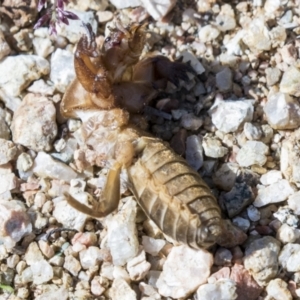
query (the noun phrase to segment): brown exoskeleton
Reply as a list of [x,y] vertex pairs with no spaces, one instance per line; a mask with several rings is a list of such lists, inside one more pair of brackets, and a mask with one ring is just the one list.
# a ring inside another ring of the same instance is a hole
[[178,86],[179,80],[188,80],[187,72],[194,72],[192,68],[186,64],[179,62],[172,62],[167,58],[161,55],[155,56],[148,56],[141,60],[140,58],[145,42],[145,25],[140,25],[135,23],[125,28],[120,22],[116,22],[116,28],[111,29],[111,34],[105,40],[101,50],[99,52],[95,40],[95,36],[89,23],[86,26],[87,33],[79,41],[76,49],[74,62],[77,79],[73,81],[67,91],[61,106],[62,113],[66,116],[74,116],[79,109],[110,109],[116,107],[124,108],[131,113],[140,113],[144,106],[157,96],[160,89],[165,89],[168,81]]
[[[197,172],[192,169],[183,158],[178,155],[162,140],[145,134],[130,122],[130,113],[138,112],[157,95],[158,89],[166,87],[167,81],[178,83],[179,79],[186,79],[190,67],[178,62],[172,62],[163,56],[151,57],[138,61],[145,41],[145,30],[143,25],[133,24],[126,28],[118,24],[116,29],[106,39],[100,55],[96,50],[94,36],[88,25],[88,36],[82,37],[78,44],[75,54],[75,67],[77,77],[68,89],[62,101],[62,113],[66,116],[79,116],[83,110],[97,110],[98,112],[82,124],[81,133],[85,144],[90,149],[97,149],[104,161],[110,161],[111,167],[107,176],[107,182],[102,194],[101,201],[95,206],[91,208],[79,202],[68,194],[65,195],[69,204],[78,210],[94,217],[104,217],[116,209],[120,199],[120,176],[121,170],[126,170],[128,175],[129,187],[145,214],[167,235],[194,248],[208,247],[215,243],[221,232],[220,209],[209,189]],[[90,56],[95,57],[95,61],[91,63]]]

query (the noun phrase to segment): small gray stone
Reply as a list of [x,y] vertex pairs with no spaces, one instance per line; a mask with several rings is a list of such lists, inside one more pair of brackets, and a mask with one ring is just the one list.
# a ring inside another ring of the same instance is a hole
[[245,232],[247,232],[250,226],[250,221],[244,218],[238,216],[238,217],[233,218],[232,221],[233,224],[238,227]]
[[216,85],[220,92],[227,92],[231,90],[232,88],[232,72],[229,67],[225,67],[225,68],[216,74]]
[[188,163],[193,169],[198,170],[202,167],[203,163],[203,154],[202,141],[200,137],[196,135],[190,135],[186,140],[186,151],[185,153],[186,159]]
[[225,248],[221,247],[219,247],[216,252],[214,258],[214,264],[218,266],[222,266],[226,264],[230,264],[233,256],[232,255],[231,251]]
[[222,189],[226,191],[228,191],[232,189],[235,183],[239,169],[239,168],[238,164],[234,163],[223,163],[219,169],[214,173],[212,177],[215,184]]
[[253,195],[252,189],[245,183],[235,183],[234,187],[232,188],[230,192],[226,193],[224,196],[224,204],[226,208],[228,214],[231,218],[237,215],[238,214],[247,206],[252,202],[254,196]]
[[260,216],[260,212],[255,206],[251,205],[247,208],[247,213],[250,220],[254,222],[259,221],[261,217]]
[[198,75],[204,73],[205,71],[205,69],[199,60],[192,52],[188,51],[185,51],[181,53],[182,61],[185,63],[189,62],[191,66]]
[[203,122],[204,121],[200,118],[196,116],[192,113],[188,113],[190,114],[184,114],[181,118],[181,126],[186,129],[189,130],[197,130],[202,126]]

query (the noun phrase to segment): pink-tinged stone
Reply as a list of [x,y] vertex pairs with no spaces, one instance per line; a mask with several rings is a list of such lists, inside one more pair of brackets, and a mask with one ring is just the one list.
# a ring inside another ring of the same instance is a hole
[[236,283],[236,292],[239,296],[235,299],[237,300],[257,300],[262,291],[262,289],[256,282],[245,268],[241,265],[236,264],[232,267],[231,272],[230,279],[234,280]]
[[28,214],[27,213],[23,202],[16,200],[12,200],[10,201],[1,201],[0,208],[0,243],[5,245],[7,248],[11,248],[27,234],[31,233],[32,229],[32,225]]
[[79,243],[84,245],[88,247],[91,246],[95,246],[97,243],[97,237],[95,233],[89,232],[83,232],[85,233],[80,232],[75,234],[72,240],[72,244]]
[[295,282],[291,280],[288,283],[288,289],[290,292],[292,296],[292,297],[297,299],[298,297],[297,292],[296,294],[297,286],[296,282]]
[[39,183],[22,183],[20,187],[20,190],[23,192],[30,190],[35,190],[39,189],[40,185]]
[[230,278],[230,268],[228,267],[224,267],[222,268],[216,272],[211,275],[210,278],[215,278],[216,280],[216,281],[220,279],[227,278],[227,279]]

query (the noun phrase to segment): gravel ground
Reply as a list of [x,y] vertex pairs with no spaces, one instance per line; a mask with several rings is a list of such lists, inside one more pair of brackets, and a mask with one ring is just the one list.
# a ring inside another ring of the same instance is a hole
[[149,132],[169,142],[175,151],[184,156],[190,165],[201,174],[215,195],[230,229],[231,237],[208,250],[195,250],[183,245],[179,245],[164,235],[144,215],[126,186],[126,174],[122,174],[121,198],[119,210],[102,219],[93,219],[75,210],[67,204],[63,194],[66,190],[80,202],[88,204],[91,198],[99,196],[106,180],[107,168],[96,166],[102,151],[88,148],[83,141],[82,133],[86,125],[79,120],[62,118],[59,107],[64,92],[74,78],[73,55],[76,44],[84,31],[79,21],[71,21],[69,26],[63,25],[57,28],[58,36],[49,35],[48,28],[31,29],[38,18],[35,0],[27,1],[27,10],[17,0],[3,0],[0,9],[0,277],[1,299],[101,299],[126,300],[143,299],[254,300],[258,299],[279,300],[300,299],[300,232],[299,228],[300,202],[300,162],[299,158],[300,122],[300,55],[298,35],[300,31],[300,2],[284,0],[222,1],[209,0],[185,1],[166,0],[160,5],[151,0],[103,0],[75,1],[68,4],[68,9],[75,13],[85,22],[90,22],[100,44],[103,40],[107,26],[120,11],[123,22],[148,20],[148,37],[143,54],[156,51],[174,60],[180,58],[191,65],[196,73],[177,88],[171,84],[144,113]]

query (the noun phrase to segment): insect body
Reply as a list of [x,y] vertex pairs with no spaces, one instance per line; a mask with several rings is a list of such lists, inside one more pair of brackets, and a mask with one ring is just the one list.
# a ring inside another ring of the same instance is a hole
[[[107,39],[109,44],[103,51],[95,67],[85,55],[90,52],[85,48],[93,43],[93,36],[91,32],[89,37],[83,37],[79,43],[79,48],[75,54],[75,62],[77,78],[68,89],[62,102],[62,113],[67,116],[78,116],[86,110],[95,110],[96,114],[84,122],[80,130],[83,146],[102,154],[99,161],[110,165],[106,184],[99,202],[91,208],[79,202],[68,194],[65,195],[69,204],[80,211],[95,217],[103,217],[115,210],[118,206],[120,195],[120,174],[122,169],[128,173],[128,187],[145,213],[165,234],[178,241],[187,244],[193,248],[208,247],[215,243],[221,232],[221,222],[220,209],[209,189],[197,172],[192,169],[183,158],[176,154],[166,143],[143,132],[130,122],[130,112],[138,112],[146,102],[150,101],[157,92],[156,87],[165,85],[167,81],[177,81],[181,78],[185,78],[185,74],[190,69],[181,63],[175,63],[161,57],[147,58],[139,62],[137,58],[141,52],[140,42],[144,40],[143,29],[137,25],[133,25],[128,29],[120,28],[114,31],[111,38]],[[109,57],[113,60],[108,63],[104,61]],[[174,74],[173,70],[178,70],[178,75]],[[132,80],[126,81],[126,76]],[[139,80],[135,79],[140,74]]]
[[138,160],[128,169],[130,181],[132,185],[131,189],[138,202],[148,217],[152,219],[157,226],[166,234],[178,241],[189,245],[194,248],[203,247],[208,247],[212,245],[221,232],[220,221],[220,210],[216,202],[209,189],[197,172],[187,165],[186,161],[179,156],[159,139],[145,139],[141,138],[137,142],[143,144],[142,149],[138,154]]

